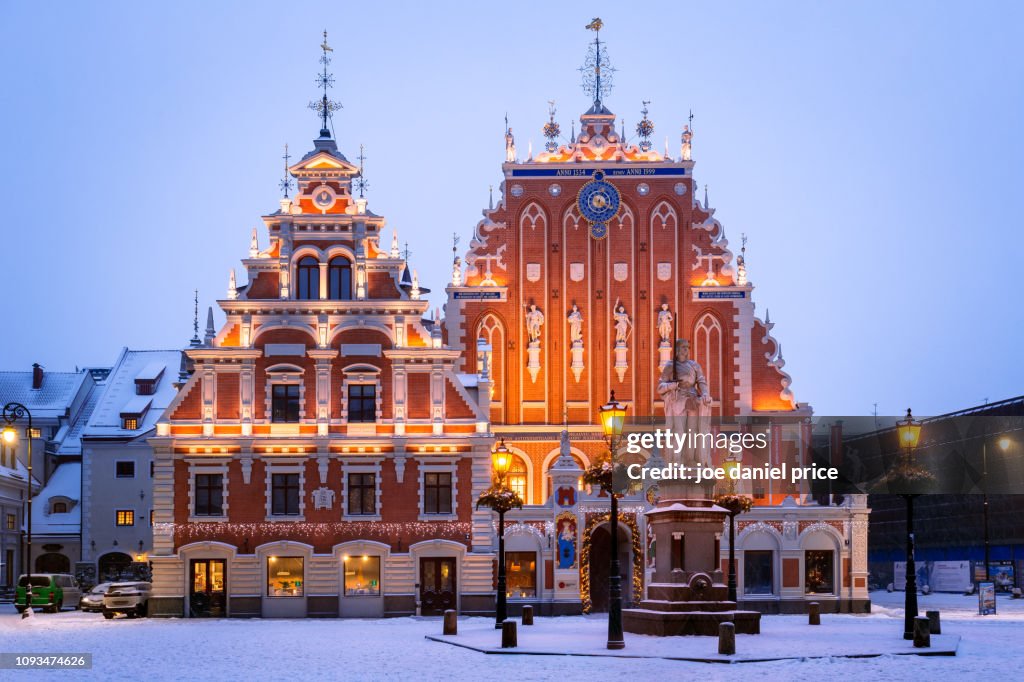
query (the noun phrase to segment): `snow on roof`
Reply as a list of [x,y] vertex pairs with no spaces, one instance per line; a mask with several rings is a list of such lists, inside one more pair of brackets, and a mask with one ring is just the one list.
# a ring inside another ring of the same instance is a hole
[[152,402],[152,398],[147,395],[136,395],[121,408],[121,414],[134,415],[140,415],[146,413]]
[[166,368],[162,363],[154,361],[143,367],[135,377],[136,381],[155,381],[159,379],[164,372]]
[[44,370],[42,386],[38,389],[32,389],[32,371],[0,371],[0,405],[14,401],[26,406],[34,419],[49,418],[53,419],[64,415],[71,404],[88,375],[87,371],[73,372],[52,372]]
[[[152,428],[177,393],[173,381],[181,361],[181,350],[132,350],[125,348],[108,376],[100,399],[83,433],[83,437],[135,437],[145,433]],[[164,371],[152,395],[140,396],[136,394],[135,379],[143,372],[151,371],[154,365],[162,367]],[[136,430],[122,430],[121,414],[129,412],[137,406],[139,397],[151,402],[148,411]]]
[[[33,534],[55,534],[78,533],[81,525],[81,508],[80,504],[81,488],[81,462],[64,462],[54,471],[45,487],[37,493],[32,512]],[[67,513],[52,513],[52,498],[68,498],[68,509]]]
[[102,387],[97,387],[92,390],[74,422],[69,425],[65,424],[54,440],[60,443],[57,453],[59,455],[81,455],[81,437],[102,395]]

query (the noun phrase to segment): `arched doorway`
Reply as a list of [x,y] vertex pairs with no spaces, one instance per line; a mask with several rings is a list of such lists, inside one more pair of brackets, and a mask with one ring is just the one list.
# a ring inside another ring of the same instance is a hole
[[98,582],[102,582],[122,580],[135,580],[131,569],[132,559],[129,555],[118,552],[111,552],[101,556],[98,561]]
[[51,552],[38,556],[35,561],[35,572],[40,573],[70,573],[70,559],[62,554]]
[[[609,525],[605,522],[594,529],[590,536],[590,560],[589,565],[591,612],[607,612],[609,607],[609,585],[611,549],[611,535]],[[623,605],[632,602],[632,563],[630,539],[629,533],[620,521],[618,528],[618,545]]]

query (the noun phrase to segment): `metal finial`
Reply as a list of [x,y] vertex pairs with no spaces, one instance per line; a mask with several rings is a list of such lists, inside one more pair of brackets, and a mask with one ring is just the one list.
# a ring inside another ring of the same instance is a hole
[[689,112],[688,121],[691,132],[693,128],[692,123],[694,116],[691,108]]
[[290,155],[288,150],[288,146],[287,142],[284,146],[284,156],[283,154],[284,165],[283,178],[279,184],[280,189],[284,190],[284,197],[289,198],[289,191],[293,185],[292,179],[288,171]]
[[705,184],[704,191],[704,206],[705,210],[709,207],[708,192],[708,186],[709,185]]
[[489,185],[489,210],[493,210],[494,206],[493,201],[493,185]]
[[328,99],[328,89],[333,86],[334,82],[333,74],[328,73],[327,67],[332,62],[327,53],[334,51],[327,43],[327,30],[323,31],[323,41],[321,45],[322,55],[319,60],[323,67],[322,73],[318,74],[316,81],[323,90],[323,94],[320,100],[311,101],[307,107],[314,110],[321,119],[322,125],[320,137],[330,137],[331,135],[328,125],[333,113],[343,107],[341,103]]
[[602,106],[602,99],[610,92],[612,85],[612,75],[615,70],[611,65],[606,52],[602,53],[602,44],[599,38],[599,33],[604,24],[600,18],[595,18],[584,28],[595,31],[594,41],[588,49],[588,54],[583,66],[579,68],[583,79],[582,85],[584,92],[593,98],[594,109],[599,111]]
[[193,324],[194,332],[193,341],[197,342],[199,341],[198,332],[199,327],[198,308],[198,289],[194,289],[194,320]]
[[403,257],[405,261],[408,261],[411,255],[411,252],[409,248],[408,242],[406,240],[405,244],[405,248],[403,252]]
[[364,191],[369,188],[369,182],[365,179],[364,168],[364,163],[367,157],[364,154],[364,145],[360,143],[360,152],[358,157],[359,163],[359,171],[355,180],[355,186],[359,193],[359,198],[364,198]]

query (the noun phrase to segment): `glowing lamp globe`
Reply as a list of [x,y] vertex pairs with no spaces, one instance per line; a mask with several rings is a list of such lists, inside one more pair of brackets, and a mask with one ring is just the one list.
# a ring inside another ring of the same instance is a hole
[[499,478],[504,478],[511,466],[512,460],[512,455],[502,439],[492,453],[492,464],[495,472]]
[[1005,436],[999,439],[998,444],[1000,448],[1005,453],[1009,448],[1012,442],[1009,438]]
[[599,408],[599,412],[603,430],[605,437],[610,438],[621,435],[624,423],[626,411],[626,407],[615,399],[614,391],[612,391],[609,402],[603,405]]
[[921,423],[913,418],[910,407],[908,408],[906,418],[897,422],[897,429],[900,446],[907,449],[912,449],[917,447],[920,438],[921,428]]
[[6,444],[10,445],[14,444],[17,438],[17,435],[15,430],[12,426],[8,425],[2,431],[2,439]]

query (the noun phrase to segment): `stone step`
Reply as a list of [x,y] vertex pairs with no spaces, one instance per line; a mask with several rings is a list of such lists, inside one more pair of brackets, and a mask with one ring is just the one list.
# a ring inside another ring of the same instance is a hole
[[654,611],[665,612],[720,612],[736,610],[737,603],[729,601],[675,601],[650,599],[639,602],[638,608]]
[[694,635],[717,636],[719,622],[734,622],[736,634],[760,634],[760,612],[736,610],[719,612],[668,612],[646,609],[624,609],[622,613],[624,632],[662,636],[679,636]]
[[723,585],[714,585],[703,590],[698,595],[689,585],[666,583],[653,583],[648,586],[647,594],[653,600],[682,602],[693,601],[725,601],[728,597],[728,588]]

